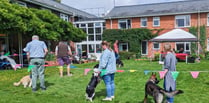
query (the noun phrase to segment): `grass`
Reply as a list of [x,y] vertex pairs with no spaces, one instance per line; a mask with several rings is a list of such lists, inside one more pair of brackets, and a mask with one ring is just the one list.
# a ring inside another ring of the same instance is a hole
[[[91,68],[97,63],[90,63],[86,64],[74,64],[77,68],[72,69],[73,77],[67,77],[65,71],[65,76],[61,78],[59,76],[57,67],[46,67],[45,78],[47,89],[46,91],[41,91],[39,87],[36,93],[32,92],[31,88],[23,88],[23,86],[15,87],[14,88],[13,83],[19,81],[21,77],[29,74],[26,68],[20,69],[16,71],[12,70],[0,70],[0,103],[88,103],[90,102],[85,100],[85,89],[90,79],[92,71],[89,72],[88,75],[84,75],[84,68]],[[144,70],[154,71],[158,71],[162,70],[162,65],[160,65],[155,61],[152,62],[148,61],[143,61],[127,60],[122,62],[126,65],[122,68],[118,68],[118,70],[125,70],[125,72],[117,72],[115,76],[115,81],[116,89],[115,98],[111,103],[143,103],[144,93],[144,86],[146,82],[150,75],[150,73],[147,75],[144,74]],[[201,63],[197,63],[185,64],[185,62],[179,62],[177,65],[177,69],[180,73],[177,79],[177,89],[181,89],[186,93],[179,95],[175,96],[175,103],[206,103],[209,99],[208,100],[209,90],[209,79],[208,71],[209,65],[208,60],[202,60]],[[106,95],[104,82],[102,80],[96,89],[96,95],[93,102],[96,103],[104,103],[101,101]],[[193,79],[189,71],[207,71],[205,72],[200,72],[198,79]],[[152,97],[149,97],[149,103],[154,103]],[[162,79],[159,85],[162,87],[163,80]],[[129,72],[129,70],[138,70],[135,72]]]

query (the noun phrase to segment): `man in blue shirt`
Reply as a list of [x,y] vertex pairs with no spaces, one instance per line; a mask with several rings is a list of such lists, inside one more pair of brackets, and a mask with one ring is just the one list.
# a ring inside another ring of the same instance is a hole
[[25,48],[23,50],[28,53],[26,54],[29,56],[30,60],[29,66],[34,66],[32,70],[32,91],[34,91],[34,93],[37,89],[36,85],[37,79],[38,76],[40,80],[40,86],[42,90],[46,90],[44,79],[44,70],[45,72],[44,66],[45,62],[44,58],[46,55],[48,51],[46,44],[42,41],[39,41],[39,37],[37,35],[33,35],[35,36],[32,36],[32,41],[28,43],[27,44]]

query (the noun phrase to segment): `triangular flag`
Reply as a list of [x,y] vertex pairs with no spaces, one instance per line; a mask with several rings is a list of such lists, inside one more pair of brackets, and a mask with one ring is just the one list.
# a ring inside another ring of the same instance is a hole
[[84,75],[88,75],[86,74],[92,69],[85,69],[84,71]]
[[159,71],[160,79],[163,79],[165,75],[166,72],[164,71]]
[[124,72],[124,70],[117,70],[117,72]]
[[196,79],[198,77],[199,73],[198,71],[193,71],[195,72],[190,72],[192,76],[192,77]]
[[30,72],[32,68],[36,67],[34,66],[36,65],[29,65],[28,68],[28,72]]
[[70,68],[78,68],[76,66],[72,65],[70,65]]
[[44,67],[48,67],[50,65],[46,65],[45,63]]
[[179,72],[175,71],[173,72],[171,72],[173,79],[176,80],[178,76]]
[[9,56],[10,52],[6,52],[8,53],[4,54],[4,56]]
[[144,74],[146,75],[151,71],[148,70],[144,70]]
[[14,53],[13,56],[18,56],[18,54]]
[[135,72],[137,70],[128,70],[131,72]]
[[17,68],[21,68],[21,64],[16,64],[14,67],[15,72]]

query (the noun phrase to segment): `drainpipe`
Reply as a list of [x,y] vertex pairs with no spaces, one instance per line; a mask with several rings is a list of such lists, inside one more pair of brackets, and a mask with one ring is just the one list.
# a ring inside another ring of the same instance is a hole
[[200,11],[198,9],[198,36],[197,34],[198,41],[198,45],[197,43],[198,50],[197,54],[199,55],[200,51]]

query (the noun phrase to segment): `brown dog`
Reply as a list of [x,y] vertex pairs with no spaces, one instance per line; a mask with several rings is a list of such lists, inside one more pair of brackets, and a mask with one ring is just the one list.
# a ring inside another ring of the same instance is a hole
[[22,77],[20,81],[18,82],[16,82],[12,85],[17,86],[21,85],[20,84],[24,85],[24,88],[28,87],[26,86],[31,87],[32,83],[32,81],[29,75]]
[[150,77],[145,86],[145,94],[144,103],[147,103],[147,99],[148,95],[152,96],[154,99],[155,103],[162,103],[163,101],[164,95],[168,96],[166,97],[171,97],[175,95],[183,93],[183,92],[182,90],[178,90],[170,92],[165,91],[165,90],[157,85],[159,82],[156,76],[156,74],[152,73],[151,77]]

